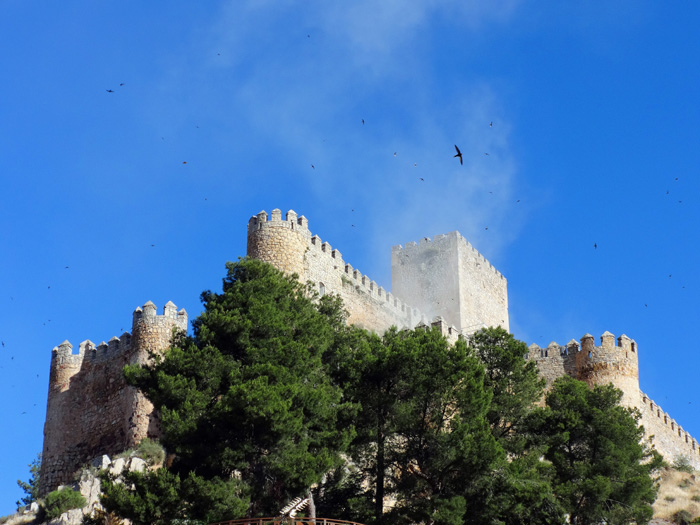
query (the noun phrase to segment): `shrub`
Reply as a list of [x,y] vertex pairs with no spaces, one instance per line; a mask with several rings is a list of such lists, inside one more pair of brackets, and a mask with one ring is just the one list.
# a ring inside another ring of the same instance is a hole
[[159,443],[148,438],[144,438],[139,444],[136,450],[135,455],[146,461],[150,465],[158,464],[162,463],[165,457],[165,450]]
[[685,489],[692,485],[693,483],[691,480],[686,478],[685,480],[684,478],[678,486],[682,489]]
[[691,499],[695,502],[700,502],[700,495],[696,495],[698,494],[694,495],[693,495]]
[[673,468],[678,471],[689,473],[693,473],[694,469],[689,459],[685,456],[677,456],[674,461]]
[[79,493],[68,487],[63,488],[52,492],[47,495],[44,503],[44,507],[46,511],[46,518],[53,519],[58,517],[65,512],[72,509],[81,508],[87,504],[85,498]]
[[675,497],[669,496],[665,496],[664,499],[669,502],[671,502],[675,501]]
[[673,523],[683,525],[690,524],[693,517],[691,513],[684,509],[680,510],[673,514],[672,519]]

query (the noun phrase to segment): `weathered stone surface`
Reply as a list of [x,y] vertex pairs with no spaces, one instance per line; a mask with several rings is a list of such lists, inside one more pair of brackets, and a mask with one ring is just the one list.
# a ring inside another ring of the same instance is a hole
[[124,458],[116,458],[112,463],[110,467],[110,474],[117,476],[121,474],[124,469],[126,461]]
[[[125,383],[123,372],[125,364],[146,363],[149,351],[160,352],[169,346],[174,330],[187,330],[187,313],[183,310],[177,312],[174,304],[169,303],[165,306],[163,315],[157,315],[155,305],[149,301],[141,308],[137,308],[133,315],[132,334],[127,333],[96,346],[89,340],[81,343],[77,354],[72,354],[72,345],[67,341],[53,349],[52,355],[39,491],[41,497],[70,480],[79,467],[94,457],[103,454],[115,454],[136,445],[145,437],[158,438],[160,431],[157,417],[153,413],[153,405],[139,392]],[[100,463],[97,468],[105,467]]]
[[142,459],[133,457],[130,461],[129,468],[129,472],[141,472],[145,471],[147,466],[146,462]]

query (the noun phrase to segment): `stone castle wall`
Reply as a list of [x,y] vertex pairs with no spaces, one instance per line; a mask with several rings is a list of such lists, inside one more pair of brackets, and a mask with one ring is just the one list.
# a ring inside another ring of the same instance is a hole
[[[451,340],[468,335],[484,326],[501,326],[508,330],[507,284],[504,277],[457,232],[392,248],[392,294],[345,261],[340,252],[309,231],[307,219],[290,210],[283,219],[280,210],[276,209],[269,215],[262,211],[248,221],[247,256],[268,262],[289,274],[296,273],[302,282],[311,282],[319,294],[333,293],[341,297],[348,312],[348,322],[379,333],[393,325],[402,328],[437,326]],[[76,470],[91,458],[103,454],[113,454],[135,445],[145,437],[158,437],[159,430],[152,406],[143,395],[125,383],[122,370],[126,364],[147,362],[149,352],[161,352],[170,345],[173,329],[187,331],[187,313],[183,310],[177,312],[174,303],[165,304],[163,315],[156,315],[156,306],[149,302],[134,312],[132,330],[96,346],[90,340],[80,343],[77,355],[68,340],[53,349],[39,488],[42,495],[69,481]],[[623,403],[640,410],[642,423],[656,448],[671,462],[679,456],[686,456],[696,469],[700,469],[700,449],[695,440],[639,389],[637,345],[623,334],[616,340],[612,334],[605,332],[598,347],[590,334],[563,345],[552,343],[544,349],[532,344],[527,357],[535,361],[548,386],[557,378],[567,374],[591,385],[612,383],[623,391]]]
[[307,219],[290,210],[283,219],[280,209],[275,209],[269,215],[264,210],[250,219],[248,226],[247,256],[267,262],[288,273],[296,273],[302,282],[310,281],[321,294],[330,293],[340,295],[349,314],[348,323],[381,333],[393,325],[402,328],[413,328],[421,323],[428,325],[435,322],[442,322],[448,326],[448,331],[470,333],[484,326],[502,326],[508,330],[507,289],[506,279],[457,232],[437,236],[432,240],[425,238],[419,244],[410,243],[392,248],[392,285],[395,293],[388,292],[369,277],[344,261],[341,253],[309,231]]
[[141,393],[126,384],[122,371],[126,364],[145,363],[148,358],[148,351],[161,351],[169,346],[173,329],[187,330],[187,314],[183,309],[178,313],[174,304],[170,302],[164,307],[164,315],[158,317],[155,305],[149,302],[134,312],[132,330],[99,345],[87,340],[79,345],[78,353],[74,355],[72,346],[67,340],[52,350],[49,387],[39,488],[40,496],[71,480],[73,475],[84,463],[101,454],[114,454],[134,446],[145,437],[158,437],[157,418],[152,417],[153,407]]
[[601,346],[595,346],[594,336],[587,334],[583,336],[580,344],[573,339],[565,345],[559,345],[553,342],[544,349],[535,344],[530,345],[528,358],[535,361],[542,377],[546,380],[548,389],[557,378],[567,375],[586,382],[591,386],[611,383],[623,392],[622,403],[629,407],[639,410],[641,415],[640,424],[645,428],[645,433],[657,451],[671,464],[680,456],[687,458],[695,469],[700,470],[700,448],[694,438],[682,429],[680,425],[642,392],[639,387],[638,370],[638,355],[636,342],[624,335],[615,340],[614,335],[606,331],[601,337]]
[[641,423],[655,448],[661,453],[669,463],[673,463],[677,458],[684,457],[688,458],[695,469],[700,471],[700,447],[695,439],[690,435],[667,413],[644,393],[639,390],[638,407],[642,415]]
[[248,226],[247,256],[267,262],[288,273],[296,273],[302,282],[311,282],[321,294],[332,293],[340,296],[348,313],[348,323],[381,333],[392,325],[402,328],[412,328],[422,322],[427,325],[432,321],[421,311],[406,304],[348,263],[344,261],[341,253],[309,231],[307,219],[290,210],[282,220],[280,209],[274,209],[269,216],[263,211],[250,219]]

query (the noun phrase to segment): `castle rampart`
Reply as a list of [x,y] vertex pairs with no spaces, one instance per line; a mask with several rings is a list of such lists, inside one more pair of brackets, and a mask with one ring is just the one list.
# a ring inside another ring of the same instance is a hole
[[380,286],[372,279],[344,261],[341,253],[309,231],[308,222],[304,216],[299,216],[292,210],[288,211],[284,220],[278,208],[271,212],[269,221],[266,212],[262,211],[250,219],[248,225],[247,256],[268,262],[286,273],[296,273],[302,282],[311,282],[320,294],[332,293],[340,296],[348,313],[348,322],[373,331],[382,332],[393,325],[402,328],[414,328],[420,321],[428,324],[433,320],[415,307],[410,306]]
[[582,337],[580,346],[574,339],[562,346],[552,342],[544,349],[535,344],[530,345],[528,358],[536,362],[541,375],[546,380],[548,389],[557,378],[567,375],[586,382],[591,386],[611,383],[623,392],[622,403],[631,408],[639,409],[641,416],[640,424],[644,426],[646,435],[654,446],[670,463],[680,456],[685,456],[696,469],[700,469],[700,448],[695,439],[686,432],[666,413],[640,390],[638,376],[638,356],[636,343],[624,334],[615,340],[614,335],[606,331],[601,336],[601,346],[595,346],[595,338],[588,333]]
[[[309,231],[307,219],[290,209],[283,220],[280,209],[275,209],[269,215],[264,210],[250,218],[248,225],[247,255],[270,263],[287,273],[296,273],[302,282],[310,281],[321,294],[334,293],[342,298],[349,315],[348,322],[380,333],[393,325],[402,328],[413,328],[419,323],[430,324],[439,316],[447,326],[455,326],[458,331],[468,334],[484,326],[498,325],[508,328],[506,279],[457,232],[436,236],[434,240],[423,239],[420,244],[407,243],[405,247],[397,246],[392,249],[392,283],[394,294],[388,292],[369,277],[344,261],[341,253]],[[442,251],[450,254],[446,257],[437,256],[429,268],[420,267],[427,254],[438,254]]]
[[643,392],[639,391],[638,406],[642,415],[641,422],[654,447],[671,463],[680,457],[686,457],[695,469],[700,469],[700,447],[695,439],[689,434],[667,413]]
[[146,362],[149,351],[160,352],[169,346],[174,329],[187,330],[187,313],[183,310],[177,312],[174,304],[169,302],[165,307],[164,316],[156,315],[156,306],[149,302],[134,313],[132,335],[127,332],[97,345],[88,340],[81,343],[76,354],[68,340],[52,350],[49,387],[40,478],[40,496],[44,495],[61,484],[68,482],[75,471],[92,457],[103,454],[113,454],[135,445],[145,437],[154,437],[158,435],[157,419],[152,417],[153,407],[138,390],[125,384],[123,369],[126,364]]
[[[392,247],[392,294],[343,259],[341,252],[310,232],[307,219],[290,210],[283,219],[280,209],[274,209],[269,216],[264,210],[248,221],[247,256],[268,262],[288,274],[296,273],[302,282],[310,282],[321,295],[332,293],[340,296],[348,313],[348,322],[381,334],[392,325],[401,328],[420,328],[437,327],[452,341],[486,326],[509,327],[506,279],[457,232]],[[162,315],[157,315],[156,306],[149,301],[133,313],[132,331],[96,345],[88,340],[81,343],[76,354],[67,340],[52,350],[49,391],[40,484],[40,496],[70,480],[74,472],[90,458],[103,454],[113,454],[135,445],[145,437],[158,437],[159,429],[152,405],[137,390],[125,384],[123,369],[126,364],[148,362],[150,352],[161,352],[170,345],[174,329],[186,331],[188,314],[168,301]],[[700,449],[698,443],[639,389],[637,344],[623,334],[616,340],[610,332],[604,332],[599,347],[590,333],[563,346],[553,342],[543,349],[534,344],[529,347],[528,358],[535,361],[549,388],[558,377],[566,375],[585,381],[591,386],[610,383],[623,391],[623,403],[640,411],[647,436],[668,461],[685,455],[696,469],[700,469]]]

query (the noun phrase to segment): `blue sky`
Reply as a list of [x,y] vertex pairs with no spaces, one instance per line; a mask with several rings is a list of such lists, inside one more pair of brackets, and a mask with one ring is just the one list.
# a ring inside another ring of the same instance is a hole
[[[27,466],[41,449],[51,349],[65,340],[101,342],[130,329],[132,309],[150,300],[161,308],[170,299],[194,318],[200,311],[199,293],[220,288],[225,262],[244,255],[247,219],[261,210],[292,209],[308,217],[310,230],[341,251],[345,260],[390,289],[390,246],[457,229],[508,278],[511,331],[528,344],[565,343],[586,334],[625,333],[639,344],[641,388],[696,438],[700,438],[698,370],[700,199],[700,4],[695,2],[415,1],[232,1],[147,3],[1,0],[0,5],[0,246],[2,258],[0,281],[0,415],[0,515],[10,513],[22,493],[15,482],[28,477]],[[455,143],[464,153],[463,167],[453,157]]]

